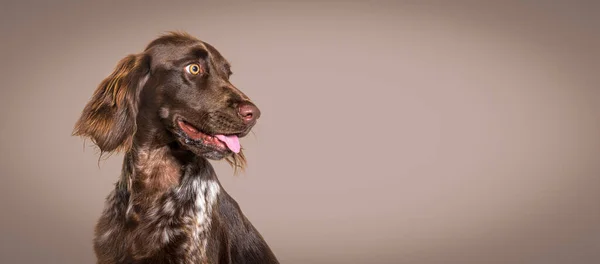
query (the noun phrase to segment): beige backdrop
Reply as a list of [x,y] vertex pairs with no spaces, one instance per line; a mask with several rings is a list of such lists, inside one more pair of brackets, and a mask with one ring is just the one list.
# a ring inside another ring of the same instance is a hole
[[283,263],[480,263],[591,264],[600,262],[600,2],[565,1],[561,4],[455,3],[328,2],[243,2],[237,3],[118,1],[93,2],[27,1],[2,2],[0,8],[1,39],[0,154],[1,192],[0,263],[93,263],[92,231],[106,197],[120,170],[120,154],[99,163],[96,150],[70,134],[73,125],[96,86],[126,54],[140,52],[149,41],[167,30],[185,30],[216,46],[233,64],[233,82],[257,103],[263,114],[254,134],[242,140],[250,164],[247,173],[236,177],[224,162],[214,162],[223,185],[238,202]]

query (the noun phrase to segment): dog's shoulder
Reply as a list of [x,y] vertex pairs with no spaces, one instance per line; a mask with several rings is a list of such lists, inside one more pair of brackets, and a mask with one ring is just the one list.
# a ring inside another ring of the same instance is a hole
[[224,263],[251,264],[279,263],[274,254],[264,239],[243,213],[238,204],[234,199],[225,192],[219,194],[217,216],[219,224],[215,227],[222,230],[216,230],[220,235],[220,241],[214,241],[215,243],[220,244],[219,257]]

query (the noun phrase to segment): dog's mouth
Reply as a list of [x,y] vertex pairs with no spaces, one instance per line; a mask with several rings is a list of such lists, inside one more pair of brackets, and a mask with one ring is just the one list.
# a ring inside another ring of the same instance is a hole
[[222,152],[229,150],[235,153],[240,153],[241,146],[237,135],[228,135],[220,134],[210,135],[201,131],[197,128],[184,120],[180,119],[176,121],[182,132],[190,139],[205,146],[213,148]]

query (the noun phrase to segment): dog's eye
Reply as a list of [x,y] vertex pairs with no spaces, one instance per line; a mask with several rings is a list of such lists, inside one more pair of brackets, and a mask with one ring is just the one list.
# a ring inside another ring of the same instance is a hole
[[191,64],[187,66],[185,68],[187,72],[194,75],[198,75],[198,74],[202,73],[203,70],[201,66],[197,64]]

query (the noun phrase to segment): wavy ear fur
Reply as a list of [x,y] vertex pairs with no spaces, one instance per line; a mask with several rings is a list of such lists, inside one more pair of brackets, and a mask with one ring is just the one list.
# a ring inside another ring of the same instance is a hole
[[83,111],[74,128],[73,135],[78,136],[88,137],[100,148],[101,152],[125,151],[131,148],[133,136],[136,128],[135,121],[137,114],[137,110],[139,96],[139,92],[144,85],[148,77],[149,69],[149,60],[148,56],[140,55],[129,55],[120,61],[113,72],[101,82]]

